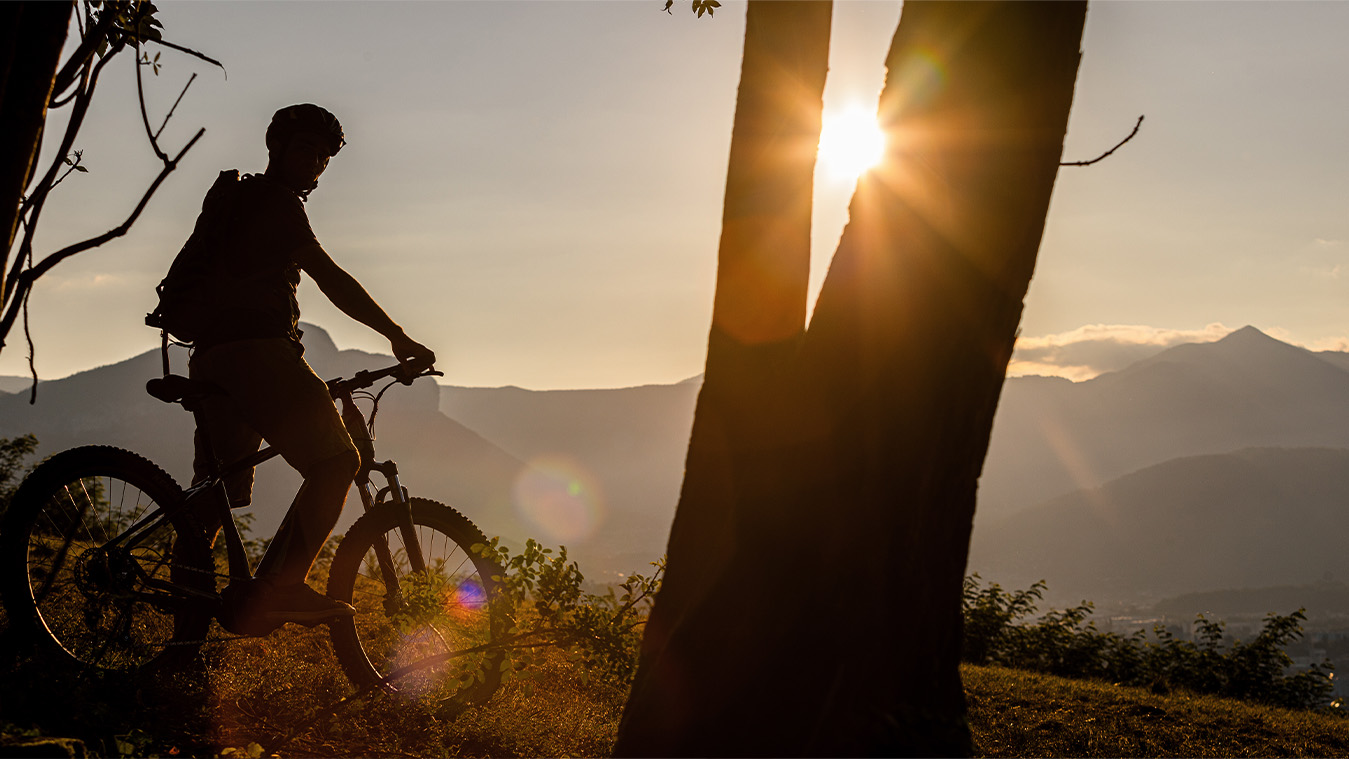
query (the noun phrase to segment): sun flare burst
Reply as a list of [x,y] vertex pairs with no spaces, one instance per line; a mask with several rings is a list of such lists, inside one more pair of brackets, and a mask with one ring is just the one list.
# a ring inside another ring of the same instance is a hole
[[852,180],[881,162],[886,149],[886,138],[878,123],[874,112],[869,112],[861,106],[851,106],[843,110],[824,117],[819,145],[819,160],[830,176],[837,179]]

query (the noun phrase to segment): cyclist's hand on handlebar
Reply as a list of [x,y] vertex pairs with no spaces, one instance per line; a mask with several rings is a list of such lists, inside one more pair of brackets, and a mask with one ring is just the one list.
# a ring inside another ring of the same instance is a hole
[[393,354],[400,362],[406,370],[419,372],[429,368],[435,363],[436,358],[434,352],[425,346],[409,338],[405,333],[390,339]]

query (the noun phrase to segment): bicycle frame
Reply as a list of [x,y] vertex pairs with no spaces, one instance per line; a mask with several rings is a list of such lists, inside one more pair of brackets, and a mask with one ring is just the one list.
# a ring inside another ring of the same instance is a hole
[[[343,421],[361,457],[361,464],[354,482],[365,512],[385,503],[384,498],[401,508],[400,530],[412,570],[425,572],[426,566],[412,521],[411,504],[401,483],[396,463],[392,461],[375,462],[372,436],[366,419],[355,406],[352,392],[369,386],[383,378],[405,374],[400,365],[374,372],[362,371],[350,380],[337,379],[327,382],[334,401],[341,404]],[[226,546],[229,581],[252,579],[252,573],[224,483],[230,476],[261,464],[281,454],[272,446],[268,445],[233,462],[222,464],[210,450],[211,473],[204,479],[186,490],[180,503],[157,507],[107,543],[103,548],[134,547],[141,538],[184,509],[201,510],[214,507],[217,511]],[[385,603],[395,603],[398,585],[392,554],[386,541],[374,546],[382,575],[391,593]],[[146,576],[141,580],[152,587],[169,592],[219,600],[219,594],[207,594],[169,582]],[[179,399],[202,427],[203,421],[198,403]],[[380,473],[388,484],[374,493],[370,477],[372,472]],[[403,378],[408,385],[412,379]]]

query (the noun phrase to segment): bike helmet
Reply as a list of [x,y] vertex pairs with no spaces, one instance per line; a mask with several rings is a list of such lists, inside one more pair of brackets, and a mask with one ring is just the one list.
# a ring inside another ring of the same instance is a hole
[[269,151],[275,153],[280,151],[297,132],[306,131],[330,137],[332,145],[330,155],[335,155],[345,144],[344,134],[340,122],[332,113],[317,105],[306,103],[285,107],[275,113],[266,132],[266,145]]

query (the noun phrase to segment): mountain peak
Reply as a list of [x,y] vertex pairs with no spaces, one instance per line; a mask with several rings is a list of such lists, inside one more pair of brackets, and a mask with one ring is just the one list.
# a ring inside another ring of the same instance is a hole
[[307,351],[325,356],[336,354],[338,350],[333,340],[327,331],[315,324],[308,322],[301,322],[298,327],[303,333],[302,341]]
[[1251,325],[1247,325],[1228,334],[1217,342],[1224,343],[1251,344],[1268,344],[1281,342]]

